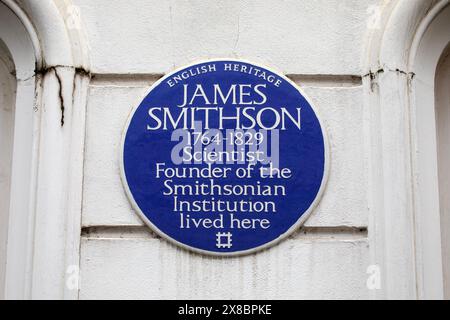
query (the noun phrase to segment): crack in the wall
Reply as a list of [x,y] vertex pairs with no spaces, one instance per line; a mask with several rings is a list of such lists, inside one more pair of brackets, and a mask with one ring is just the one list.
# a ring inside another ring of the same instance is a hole
[[79,75],[91,77],[91,74],[88,70],[87,72],[84,68],[78,67],[73,68],[75,69],[75,74],[79,74]]
[[27,79],[22,80],[25,81],[37,76],[43,77],[48,73],[53,71],[56,77],[59,87],[58,92],[58,96],[60,104],[61,113],[60,124],[63,128],[65,121],[65,117],[66,103],[64,98],[63,87],[63,81],[61,76],[58,72],[58,69],[63,68],[70,69],[74,70],[74,74],[72,96],[72,104],[75,98],[76,75],[86,76],[91,77],[91,73],[80,67],[76,67],[61,65],[56,65],[54,66],[50,66],[39,70],[35,70],[35,74]]
[[371,71],[368,73],[362,76],[363,78],[368,77],[373,80],[377,78],[379,74],[381,74],[385,72],[393,72],[405,75],[412,78],[416,75],[415,74],[414,72],[407,72],[397,68],[395,69],[383,68],[379,68],[379,69],[375,71]]
[[59,85],[59,89],[58,91],[60,103],[61,113],[61,127],[65,126],[64,125],[64,119],[65,105],[64,98],[62,81],[60,76],[56,68],[54,68],[55,75],[57,79]]
[[51,71],[59,68],[64,69],[68,69],[73,70],[78,74],[89,76],[92,74],[90,73],[92,72],[88,71],[82,67],[77,67],[65,65],[56,64],[58,65],[47,66],[43,68],[37,69],[35,69],[35,74],[39,74],[44,75]]
[[379,69],[375,71],[371,71],[368,73],[362,76],[362,78],[364,78],[368,77],[372,80],[375,80],[379,74],[384,73],[384,69],[382,68]]
[[377,70],[373,72],[374,71],[371,71],[368,73],[362,76],[363,80],[365,78],[369,78],[370,84],[370,88],[371,92],[374,92],[377,84],[377,79],[380,74],[384,73],[384,69],[382,68],[381,68]]
[[384,68],[379,68],[379,69],[375,71],[371,71],[368,73],[362,76],[362,78],[369,78],[370,80],[371,91],[373,92],[375,87],[377,84],[378,76],[386,72],[393,72],[406,76],[408,81],[409,85],[415,76],[415,72],[407,72],[402,70],[398,68],[394,69]]

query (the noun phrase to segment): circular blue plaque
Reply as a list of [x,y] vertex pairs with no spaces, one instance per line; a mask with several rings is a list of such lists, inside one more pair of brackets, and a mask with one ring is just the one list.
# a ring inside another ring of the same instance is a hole
[[198,252],[217,255],[230,255],[245,254],[273,245],[298,228],[315,207],[324,189],[328,167],[328,151],[326,135],[314,108],[298,87],[285,76],[265,67],[239,60],[226,59],[209,61],[190,65],[166,75],[152,86],[141,103],[133,109],[124,132],[120,158],[122,179],[127,194],[134,208],[148,226],[158,234],[183,247]]

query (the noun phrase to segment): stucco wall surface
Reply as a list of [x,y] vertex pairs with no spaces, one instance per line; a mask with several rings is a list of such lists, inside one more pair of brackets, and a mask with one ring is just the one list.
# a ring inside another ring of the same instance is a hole
[[[368,171],[367,120],[361,80],[364,50],[369,23],[382,0],[344,1],[336,0],[298,1],[204,1],[74,0],[83,21],[90,49],[92,77],[88,98],[83,190],[80,298],[366,298],[371,296],[366,284],[369,263],[368,220]],[[215,57],[241,58],[270,66],[287,75],[302,87],[317,109],[325,125],[329,138],[331,161],[328,183],[321,202],[302,229],[280,244],[263,252],[240,258],[210,258],[178,249],[149,231],[134,212],[124,192],[119,173],[119,151],[122,132],[132,107],[139,103],[149,86],[165,73],[190,62]]]

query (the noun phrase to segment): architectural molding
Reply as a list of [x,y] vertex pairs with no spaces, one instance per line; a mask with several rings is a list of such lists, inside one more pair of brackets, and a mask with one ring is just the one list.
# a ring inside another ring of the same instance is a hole
[[[28,211],[26,219],[11,219],[9,228],[16,231],[9,234],[19,234],[24,240],[14,237],[9,239],[9,245],[21,250],[8,250],[6,298],[12,298],[73,299],[78,297],[77,279],[71,286],[66,285],[70,277],[77,276],[79,261],[79,251],[84,147],[86,102],[90,76],[89,69],[88,48],[79,16],[74,13],[71,1],[61,1],[45,0],[38,1],[24,0],[1,0],[14,14],[24,27],[33,51],[35,68],[32,74],[18,75],[18,81],[33,83],[34,89],[28,92],[28,102],[22,106],[29,125],[21,130],[28,132],[30,141],[29,146],[31,173],[28,183],[31,187]],[[11,49],[18,71],[21,67],[20,62]],[[16,109],[16,127],[22,121]],[[16,247],[16,242],[26,242]],[[22,199],[16,195],[16,203]],[[16,128],[15,140],[19,133]]]
[[382,283],[382,289],[374,293],[373,298],[404,299],[427,298],[434,295],[427,295],[422,284],[423,274],[418,256],[419,245],[417,236],[416,195],[414,134],[415,130],[411,105],[412,91],[414,87],[416,69],[411,60],[429,24],[439,12],[449,4],[448,0],[399,0],[385,2],[385,9],[380,24],[380,28],[372,30],[367,47],[364,83],[368,135],[367,142],[369,146],[370,216],[369,234],[371,241],[371,262],[380,266]]

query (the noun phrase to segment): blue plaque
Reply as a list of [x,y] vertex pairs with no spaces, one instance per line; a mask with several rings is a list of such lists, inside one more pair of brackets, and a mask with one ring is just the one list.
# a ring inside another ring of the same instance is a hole
[[180,246],[197,252],[216,255],[234,255],[250,253],[277,243],[299,227],[313,210],[324,190],[328,167],[328,151],[326,135],[316,112],[309,101],[297,86],[284,75],[262,66],[238,60],[227,59],[202,62],[185,67],[166,75],[152,86],[140,104],[133,109],[123,135],[121,157],[121,175],[126,192],[134,208],[146,224],[159,235]]

